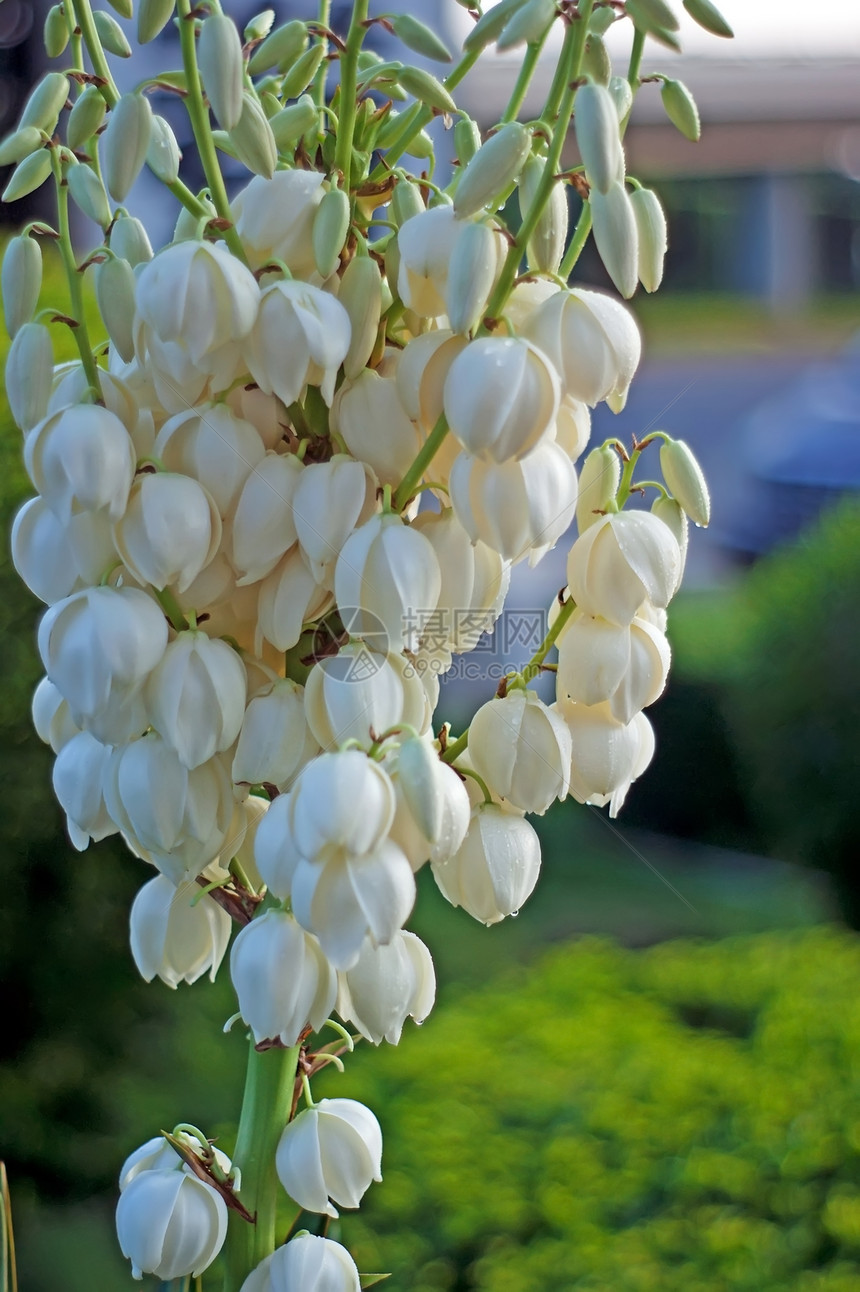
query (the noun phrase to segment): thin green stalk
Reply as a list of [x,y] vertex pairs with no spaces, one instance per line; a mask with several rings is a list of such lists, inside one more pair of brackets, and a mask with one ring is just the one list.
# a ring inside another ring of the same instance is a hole
[[[325,106],[325,96],[328,65],[326,56],[328,52],[328,41],[326,37],[321,35],[319,39],[324,51],[323,60],[315,76],[312,89],[314,99],[320,111],[320,129],[324,129],[325,123],[323,113]],[[331,0],[319,0],[318,19],[319,26],[326,28],[330,26]]]
[[448,433],[448,423],[443,412],[394,494],[393,501],[395,510],[402,511],[416,491],[426,470]]
[[113,107],[119,99],[120,94],[111,72],[95,26],[90,0],[73,0],[77,25],[80,29],[95,75],[105,82],[98,87],[108,106]]
[[224,231],[224,238],[234,255],[243,262],[247,263],[244,249],[232,223],[232,214],[211,131],[208,110],[204,102],[200,77],[198,69],[194,18],[190,0],[178,0],[177,6],[183,64],[187,81],[187,95],[185,101],[201,162],[213,204],[219,217],[229,224]]
[[630,57],[627,80],[635,96],[640,86],[640,71],[645,42],[645,33],[639,29],[635,28]]
[[548,35],[548,31],[541,40],[528,45],[510,100],[500,120],[503,125],[516,120],[524,102],[536,69],[541,51]]
[[70,229],[68,188],[57,148],[52,148],[51,153],[53,170],[57,193],[59,248],[67,279],[71,303],[70,316],[77,325],[72,330],[89,386],[102,398],[102,391],[99,370],[94,358],[85,315],[81,275],[78,270],[73,248]]
[[523,671],[523,676],[527,681],[538,675],[547,655],[554,645],[576,608],[576,603],[569,597],[562,605],[556,618],[539,648]]
[[241,1172],[240,1199],[247,1210],[257,1218],[253,1226],[235,1212],[231,1212],[225,1250],[225,1275],[224,1292],[238,1292],[249,1274],[276,1246],[276,1209],[278,1185],[275,1168],[275,1155],[278,1141],[289,1119],[300,1047],[289,1049],[274,1048],[260,1052],[251,1043],[242,1109],[233,1163]]
[[642,450],[634,449],[625,463],[616,497],[617,510],[623,509],[630,495],[634,471]]
[[0,1232],[2,1239],[0,1275],[2,1292],[18,1292],[17,1268],[10,1194],[5,1164],[0,1161],[0,1210]]
[[364,24],[368,17],[369,0],[354,0],[352,15],[345,48],[340,61],[340,110],[334,168],[343,174],[342,188],[349,196],[351,181],[351,168],[354,145],[354,136],[357,106],[356,100],[358,60],[365,34]]
[[165,587],[164,589],[153,589],[154,594],[174,630],[179,632],[187,630],[188,622],[175,596]]
[[442,761],[450,764],[454,763],[459,756],[464,753],[468,745],[469,733],[468,728],[457,740],[448,745],[445,751],[442,755]]
[[585,201],[572,237],[558,270],[559,276],[567,281],[587,241],[592,225],[592,213],[590,204]]

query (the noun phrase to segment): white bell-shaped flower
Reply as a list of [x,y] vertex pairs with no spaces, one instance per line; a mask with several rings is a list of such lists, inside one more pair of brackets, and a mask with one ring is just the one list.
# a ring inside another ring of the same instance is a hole
[[283,911],[272,909],[260,914],[241,930],[233,944],[230,957],[230,972],[242,1017],[252,1031],[256,1043],[279,1039],[284,1046],[293,1047],[308,1024],[317,1031],[329,1016],[336,998],[336,977],[316,938],[299,926],[293,916]]
[[221,539],[221,519],[213,499],[198,481],[188,476],[165,472],[139,475],[131,491],[125,513],[114,525],[113,534],[115,544],[124,564],[137,580],[160,589],[175,584],[179,593],[183,593],[215,556]]
[[641,355],[641,337],[633,316],[625,307],[608,295],[583,289],[556,291],[532,312],[523,325],[523,334],[542,350],[562,377],[564,393],[593,406],[604,398],[616,412],[623,408],[627,393]]
[[266,816],[270,805],[270,801],[251,793],[241,802],[236,803],[227,836],[218,860],[218,866],[223,870],[228,870],[234,859],[252,889],[259,891],[265,883],[258,871],[254,855],[255,842],[258,830]]
[[228,1211],[225,1201],[214,1188],[188,1170],[143,1170],[131,1180],[120,1196],[116,1216],[117,1233],[121,1250],[132,1263],[133,1276],[140,1279],[145,1272],[167,1282],[190,1275],[196,1277],[210,1265],[221,1250],[227,1233]]
[[435,613],[425,623],[421,643],[436,651],[466,652],[474,649],[481,635],[492,627],[502,610],[510,583],[510,566],[499,553],[481,541],[473,542],[452,509],[448,506],[437,513],[426,511],[416,516],[413,527],[433,545],[441,571],[441,588]]
[[[368,853],[382,843],[392,822],[394,813],[394,790],[388,773],[376,762],[359,750],[352,749],[340,752],[325,753],[313,760],[303,769],[290,795],[289,823],[299,854],[312,861],[321,861],[332,855]],[[361,804],[361,813],[356,812],[356,804]]]
[[429,723],[426,694],[417,674],[402,655],[382,655],[359,640],[348,643],[333,656],[321,659],[311,671],[305,685],[304,703],[308,724],[315,738],[324,749],[334,749],[348,740],[357,740],[368,748],[374,740],[372,733],[379,735],[393,727],[404,724],[422,732]]
[[[47,411],[50,415],[75,405],[86,405],[91,398],[90,379],[81,362],[76,361],[56,365]],[[142,409],[142,402],[130,384],[115,373],[100,368],[99,379],[104,406],[119,419],[133,437]]]
[[390,762],[397,801],[390,836],[406,853],[415,871],[428,859],[442,861],[458,850],[468,830],[471,810],[469,797],[463,782],[455,770],[440,759],[436,747],[428,738],[411,738],[405,739]]
[[378,944],[388,944],[409,917],[415,900],[415,878],[407,857],[392,841],[385,839],[372,850],[362,855],[342,851],[318,863],[301,856],[292,876],[291,899],[295,916],[304,927],[316,935],[328,960],[339,970],[348,969],[356,962],[366,935]]
[[[181,1173],[184,1166],[182,1158],[162,1134],[152,1138],[131,1153],[124,1162],[119,1174],[119,1190],[121,1194],[137,1176],[146,1171],[163,1170],[174,1170]],[[204,1147],[199,1138],[188,1131],[180,1130],[175,1137],[199,1156]],[[227,1155],[210,1144],[209,1148],[225,1175],[229,1174],[233,1166]]]
[[111,520],[118,520],[125,510],[136,467],[136,454],[129,434],[122,422],[106,408],[96,404],[81,404],[66,408],[45,418],[29,433],[24,446],[25,467],[36,488],[59,518],[64,519],[76,512],[106,510]]
[[289,651],[300,639],[304,624],[318,618],[332,605],[333,599],[329,590],[320,583],[310,565],[298,548],[292,548],[259,585],[256,627],[254,637],[255,654],[262,654],[263,642],[268,641],[280,652]]
[[245,668],[238,653],[226,642],[209,638],[202,630],[180,632],[169,645],[147,681],[145,695],[153,727],[175,751],[185,768],[196,768],[216,754],[229,749],[239,735],[245,711],[247,680]]
[[254,269],[276,260],[282,261],[296,278],[310,280],[316,271],[312,237],[313,224],[317,209],[327,189],[323,187],[324,176],[318,172],[293,169],[277,171],[271,178],[256,176],[232,198],[231,205],[237,231]]
[[226,519],[232,516],[244,485],[250,473],[264,458],[266,450],[260,435],[251,424],[238,417],[224,404],[187,407],[164,423],[155,441],[155,456],[163,462],[168,471],[190,476],[199,482],[213,498],[221,516]]
[[524,457],[550,434],[559,411],[560,383],[558,375],[544,355],[525,339],[516,337],[484,337],[473,341],[452,363],[444,385],[444,410],[451,430],[468,453],[483,460],[501,463]]
[[343,384],[334,399],[332,406],[331,428],[340,434],[353,456],[371,467],[381,483],[396,486],[404,476],[421,447],[422,439],[420,432],[403,407],[394,375],[395,364],[390,363],[385,370],[365,368],[354,379]]
[[280,794],[272,803],[257,828],[254,843],[254,860],[256,869],[269,891],[282,901],[290,897],[294,872],[300,858],[292,833],[289,817],[290,811],[290,799],[288,794]]
[[33,594],[49,605],[65,598],[80,587],[80,578],[77,564],[67,536],[67,526],[48,505],[40,495],[25,502],[16,514],[11,533],[11,550],[14,566],[20,577]]
[[588,405],[570,395],[566,395],[562,398],[555,426],[555,436],[556,442],[574,462],[581,456],[588,444],[591,433],[591,414]]
[[174,344],[187,353],[193,363],[200,365],[211,352],[247,336],[255,322],[261,294],[253,274],[219,242],[198,241],[190,239],[169,245],[144,266],[137,279],[136,292],[137,315],[145,330],[160,342]]
[[54,791],[61,806],[66,813],[69,836],[74,847],[80,851],[86,849],[91,839],[96,842],[117,832],[117,827],[106,810],[103,792],[104,775],[112,750],[85,731],[81,731],[63,745],[54,764],[52,780]]
[[148,595],[134,588],[95,587],[76,593],[51,607],[40,622],[38,637],[39,651],[48,676],[68,702],[73,719],[79,726],[90,728],[110,707],[120,705],[138,691],[163,654],[167,644],[167,624],[159,607]]
[[639,713],[627,724],[616,721],[607,702],[589,706],[566,702],[560,708],[572,736],[572,754],[570,792],[577,801],[597,806],[610,805],[610,817],[615,817],[620,809],[630,785],[648,767],[654,751],[653,729],[644,714]]
[[236,386],[226,395],[225,402],[237,416],[253,425],[260,435],[268,452],[283,447],[285,434],[283,405],[276,396],[264,393],[254,384]]
[[574,519],[577,494],[576,472],[568,456],[556,443],[542,443],[522,460],[502,463],[484,462],[463,452],[455,460],[450,477],[450,494],[455,513],[473,541],[483,541],[504,558],[515,563],[528,555],[533,566],[557,541]]
[[382,1133],[377,1117],[364,1105],[350,1098],[321,1099],[317,1104],[301,1111],[284,1129],[276,1151],[276,1168],[279,1180],[290,1197],[306,1211],[338,1217],[336,1206],[353,1209],[358,1207],[364,1194],[372,1182],[381,1180]]
[[336,454],[328,462],[311,464],[302,473],[293,498],[293,516],[301,548],[318,583],[332,589],[335,562],[344,544],[354,529],[368,519],[376,509],[377,480],[365,465],[344,454]]
[[538,836],[526,818],[511,813],[494,804],[485,804],[475,811],[466,839],[458,852],[445,862],[432,864],[434,878],[443,895],[453,906],[460,906],[476,919],[487,925],[493,924],[518,911],[535,887],[540,869],[541,856]]
[[258,693],[250,700],[244,715],[232,768],[234,784],[273,785],[280,790],[286,789],[303,766],[320,748],[309,729],[304,706],[304,688],[289,679],[279,679],[264,691]]
[[304,1292],[360,1292],[359,1272],[348,1251],[340,1243],[301,1231],[288,1243],[263,1260],[244,1282],[240,1292]]
[[[395,378],[402,403],[409,416],[425,435],[429,435],[443,412],[444,387],[450,367],[458,356],[470,342],[463,335],[455,335],[448,328],[422,334],[409,341],[398,362]],[[446,483],[453,462],[461,447],[453,435],[445,437],[432,462],[429,473],[434,481]]]
[[207,894],[202,895],[197,882],[186,882],[176,887],[165,875],[158,875],[140,889],[131,907],[130,932],[132,957],[142,977],[149,983],[156,977],[174,990],[181,981],[192,984],[208,971],[212,982],[227,950],[232,930],[232,918]]
[[227,535],[231,561],[240,576],[239,586],[256,582],[268,575],[298,539],[292,513],[292,498],[304,467],[297,457],[269,452],[252,470],[243,485]]
[[668,526],[653,513],[641,511],[623,511],[608,514],[593,524],[576,540],[568,556],[567,575],[571,594],[578,607],[586,614],[601,617],[623,627],[631,623],[643,601],[647,599],[660,609],[667,606],[677,588],[681,558],[678,543]]
[[436,978],[431,955],[424,943],[413,933],[403,930],[396,934],[387,946],[375,946],[369,938],[363,943],[357,962],[349,969],[338,974],[337,1012],[346,1023],[350,1023],[372,1044],[379,1045],[383,1039],[394,1045],[399,1043],[405,1019],[412,1017],[418,1025],[429,1015],[435,1002]]
[[434,548],[420,532],[411,528],[395,512],[371,517],[344,544],[335,567],[334,593],[339,609],[349,613],[350,632],[361,637],[378,632],[380,625],[385,629],[391,652],[416,649],[427,621],[435,611],[441,587],[441,574]]
[[107,511],[95,512],[79,512],[69,517],[65,524],[65,532],[69,548],[83,582],[88,585],[96,585],[116,565],[118,554],[113,540],[112,525]]
[[569,784],[571,749],[570,735],[563,720],[533,693],[516,687],[503,698],[495,698],[478,709],[470,724],[469,749],[472,764],[492,792],[507,800],[523,811],[543,814],[551,803],[566,796]]
[[450,259],[464,223],[456,219],[452,205],[442,204],[412,216],[401,225],[397,235],[399,262],[397,294],[406,306],[421,316],[431,318],[445,315],[447,310],[446,295]]
[[664,690],[671,658],[670,647],[665,635],[644,618],[636,617],[629,626],[619,626],[577,610],[566,626],[560,639],[556,684],[559,697],[586,705],[608,702],[613,717],[619,722],[629,723],[637,712],[654,702]]
[[53,683],[45,676],[38,684],[34,692],[32,702],[32,716],[34,728],[39,738],[45,743],[50,745],[55,754],[81,730],[73,719],[67,702]]
[[327,404],[331,404],[337,372],[349,349],[351,329],[348,313],[335,297],[308,283],[295,280],[280,280],[263,291],[257,322],[242,347],[245,361],[254,379],[265,394],[276,394],[287,406],[296,401],[307,385],[319,387]]
[[176,883],[197,874],[218,857],[228,835],[233,813],[233,788],[223,759],[216,757],[189,771],[175,752],[155,731],[114,752],[106,770],[104,786],[106,804],[111,817],[139,851],[143,851],[159,869]]

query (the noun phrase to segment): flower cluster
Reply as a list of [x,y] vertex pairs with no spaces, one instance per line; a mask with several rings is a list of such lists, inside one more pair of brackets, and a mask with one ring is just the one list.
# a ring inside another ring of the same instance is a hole
[[[306,1212],[356,1206],[380,1171],[382,1135],[373,1113],[346,1098],[313,1102],[306,1077],[336,1054],[307,1055],[306,1038],[337,1015],[373,1044],[398,1043],[406,1018],[425,1019],[436,995],[431,952],[405,927],[415,900],[415,873],[427,863],[444,897],[488,925],[516,912],[534,889],[540,867],[539,839],[526,817],[567,796],[616,810],[653,755],[653,732],[642,712],[662,692],[669,664],[664,612],[682,577],[689,517],[707,524],[707,489],[689,449],[659,432],[628,450],[612,439],[585,456],[595,404],[621,411],[640,356],[640,333],[627,307],[606,294],[567,285],[567,178],[558,172],[563,133],[508,120],[484,141],[465,117],[454,130],[459,159],[446,189],[395,166],[402,149],[422,147],[419,116],[374,107],[369,90],[408,91],[428,117],[455,110],[448,90],[427,72],[359,54],[367,4],[357,4],[342,61],[338,131],[327,131],[322,97],[302,93],[319,75],[329,32],[259,17],[244,36],[217,6],[203,18],[180,0],[184,83],[210,190],[196,197],[180,184],[175,139],[140,91],[119,98],[108,78],[82,78],[61,145],[55,132],[71,83],[53,72],[39,85],[5,154],[22,153],[7,196],[19,196],[47,160],[60,182],[60,240],[68,255],[67,197],[103,227],[104,243],[89,259],[108,342],[104,365],[77,319],[81,361],[55,366],[48,322],[35,313],[41,278],[38,225],[9,242],[3,265],[4,305],[13,340],[5,376],[35,494],[14,520],[15,568],[46,608],[37,638],[46,675],[33,698],[36,730],[55,752],[54,784],[75,848],[117,833],[155,872],[131,907],[131,950],[142,975],[174,987],[218,970],[238,921],[229,961],[240,1013],[259,1053],[292,1052],[308,1106],[285,1123],[275,1155],[281,1185]],[[242,1178],[199,1136],[143,1147],[124,1168],[117,1229],[135,1269],[170,1279],[204,1271],[220,1250]],[[576,135],[598,250],[622,295],[658,285],[666,239],[658,202],[640,186],[628,196],[621,137],[631,101],[628,82],[591,75],[576,94]],[[514,563],[536,564],[577,521],[578,531],[551,629],[530,670],[507,677],[458,740],[434,719],[441,676],[500,616]],[[357,1269],[339,1245],[303,1232],[246,1271],[245,1290],[359,1287]],[[172,242],[153,255],[144,227],[119,207],[145,160],[185,203]],[[506,0],[477,22],[472,46],[542,42],[557,6]],[[593,49],[614,10],[561,5],[567,32],[553,111],[569,121],[589,23]],[[659,436],[663,478],[652,510],[628,509],[640,453]],[[248,165],[255,175],[228,203],[212,142]],[[547,706],[529,687],[557,643],[557,702]],[[151,0],[140,7],[141,39],[151,39],[174,5]],[[434,57],[439,39],[412,18],[398,34]],[[524,224],[510,229],[502,208],[515,190]],[[390,163],[378,177],[371,154],[388,146]]]

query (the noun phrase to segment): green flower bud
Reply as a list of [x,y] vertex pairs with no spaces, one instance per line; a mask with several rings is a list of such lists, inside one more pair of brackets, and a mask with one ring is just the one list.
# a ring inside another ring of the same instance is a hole
[[695,524],[701,527],[707,527],[710,519],[710,499],[707,484],[700,465],[686,442],[679,440],[669,439],[660,446],[660,465],[666,484],[679,505]]
[[626,78],[618,76],[612,76],[608,82],[607,89],[613,100],[619,122],[622,123],[628,115],[632,107],[633,101],[633,91]]
[[529,0],[502,0],[481,17],[463,42],[464,52],[473,52],[482,50],[497,40],[511,16]]
[[638,235],[638,278],[647,292],[655,292],[662,281],[665,254],[667,247],[667,227],[665,215],[656,194],[651,190],[640,188],[631,193],[629,199],[634,212]]
[[276,14],[274,9],[269,8],[262,11],[249,20],[244,29],[243,37],[244,43],[261,41],[268,36],[271,31]]
[[42,132],[32,125],[19,129],[4,138],[0,145],[0,167],[18,163],[42,147]]
[[686,138],[695,142],[700,138],[701,130],[700,120],[697,106],[691,93],[684,83],[679,80],[664,78],[661,90],[663,106],[669,119]]
[[616,20],[614,11],[610,5],[604,8],[594,8],[589,18],[588,27],[589,33],[594,33],[602,37]]
[[122,18],[127,20],[133,18],[133,0],[108,0],[112,7]]
[[303,135],[318,123],[318,109],[311,96],[303,95],[295,103],[277,112],[269,121],[279,152],[285,152],[291,150]]
[[93,12],[93,20],[99,38],[104,49],[118,57],[126,58],[131,56],[131,47],[122,29],[112,16],[100,9]]
[[138,0],[138,14],[137,33],[139,43],[144,44],[150,42],[162,31],[174,13],[175,5],[175,0]]
[[61,5],[54,5],[49,9],[44,23],[43,36],[46,53],[50,59],[59,58],[67,47],[69,36],[68,25]]
[[2,200],[8,203],[24,197],[38,189],[51,173],[51,155],[49,149],[41,149],[22,160],[14,170],[2,195]]
[[687,518],[676,499],[660,495],[651,506],[652,513],[660,519],[669,529],[677,541],[681,557],[681,566],[677,584],[680,584],[687,556],[689,537],[689,526]]
[[243,99],[244,66],[241,42],[236,24],[225,14],[214,12],[202,24],[198,44],[198,64],[202,81],[213,112],[221,128],[229,132],[238,124],[242,111]]
[[247,93],[243,97],[243,105],[241,115],[237,124],[227,135],[239,160],[254,173],[269,178],[273,175],[277,164],[277,148],[271,127],[256,99]]
[[49,330],[41,324],[28,322],[18,330],[9,349],[5,371],[6,394],[13,419],[22,431],[27,432],[46,416],[53,374],[53,350]]
[[135,310],[135,275],[132,266],[126,261],[115,256],[111,256],[96,267],[95,282],[97,303],[111,343],[124,362],[130,362],[134,356],[133,326]]
[[253,76],[275,67],[283,71],[288,70],[308,49],[308,36],[306,24],[298,20],[293,20],[275,29],[257,48],[251,56],[248,67]]
[[638,281],[638,233],[634,211],[623,183],[617,180],[604,194],[593,189],[590,196],[594,239],[603,264],[617,289],[627,299],[634,294]]
[[710,0],[682,0],[684,7],[697,24],[712,34],[726,38],[732,38],[734,33],[731,27],[716,6],[712,4]]
[[625,5],[627,15],[633,21],[636,28],[653,39],[676,52],[680,52],[681,47],[677,36],[674,30],[655,23],[651,15],[651,7],[642,0],[630,0]]
[[157,178],[167,185],[173,183],[178,179],[181,154],[175,134],[166,119],[159,115],[153,115],[151,122],[150,140],[146,155],[146,162]]
[[316,42],[295,62],[285,76],[282,85],[282,98],[287,99],[296,98],[304,92],[313,80],[323,61],[324,51],[322,44]]
[[209,197],[200,195],[200,199],[205,207],[206,213],[203,217],[196,216],[184,207],[180,211],[174,230],[173,241],[178,242],[189,240],[199,240],[202,236],[203,229],[208,220],[216,218],[217,212]]
[[395,35],[410,49],[428,58],[443,62],[452,62],[452,54],[435,32],[409,13],[401,13],[391,16],[390,21]]
[[430,108],[445,113],[454,113],[457,109],[456,102],[442,83],[435,77],[424,69],[405,66],[396,79],[406,92]]
[[38,84],[28,98],[18,126],[19,131],[26,127],[33,127],[49,135],[53,134],[58,122],[60,113],[69,96],[70,84],[68,77],[59,72],[49,72]]
[[422,129],[418,134],[413,137],[409,145],[409,154],[419,160],[431,160],[434,156],[434,143],[427,131]]
[[67,126],[67,140],[69,148],[75,151],[83,148],[87,142],[101,127],[104,121],[107,109],[107,105],[100,91],[94,85],[88,85],[72,107]]
[[497,48],[503,51],[524,43],[537,43],[544,39],[552,23],[559,14],[554,0],[528,0],[525,4],[516,11],[506,24],[497,40]]
[[391,199],[392,214],[397,225],[401,226],[410,218],[425,210],[425,205],[418,185],[399,175]]
[[465,334],[470,333],[482,316],[493,288],[499,264],[496,234],[484,223],[470,223],[463,228],[456,240],[450,260],[446,297],[447,311],[452,332]]
[[597,522],[615,499],[621,481],[621,463],[617,453],[611,446],[605,445],[593,449],[585,458],[580,472],[578,497],[576,509],[576,520],[580,534],[584,533],[590,526]]
[[477,124],[470,118],[460,117],[454,127],[454,142],[455,154],[461,166],[465,167],[475,155],[481,146],[481,136]]
[[348,196],[341,189],[332,188],[324,195],[315,213],[312,230],[312,242],[316,267],[323,279],[328,278],[335,270],[348,233],[350,220],[350,204]]
[[624,161],[619,134],[619,122],[614,100],[608,90],[602,86],[589,83],[581,86],[576,95],[574,124],[577,143],[591,188],[605,195],[612,184],[624,178]]
[[129,93],[122,96],[111,111],[102,144],[102,168],[107,187],[112,197],[119,202],[123,201],[131,189],[144,164],[150,144],[152,127],[152,111],[148,100],[141,94]]
[[100,179],[90,166],[82,163],[73,165],[69,168],[66,178],[71,197],[82,212],[104,229],[111,222],[112,214],[106,191]]
[[130,263],[132,267],[145,263],[152,259],[153,251],[145,227],[136,217],[121,215],[113,223],[110,235],[110,246],[116,256]]
[[354,379],[366,365],[372,354],[376,343],[382,310],[382,282],[380,270],[375,260],[369,256],[357,256],[348,264],[342,277],[338,299],[349,315],[351,327],[351,337],[349,349],[343,363],[346,379]]
[[266,117],[270,122],[281,109],[281,104],[273,89],[266,88],[262,88],[258,85],[258,94],[261,106]]
[[583,59],[583,73],[598,85],[607,86],[611,76],[611,60],[604,41],[598,34],[590,32],[586,42]]
[[[633,19],[637,26],[641,26],[645,31],[657,30],[665,32],[675,32],[679,30],[679,23],[677,17],[665,0],[633,0],[633,9],[637,15]],[[630,4],[626,8],[633,17]]]
[[14,337],[23,325],[31,321],[37,307],[42,281],[42,250],[35,238],[21,235],[9,239],[4,253],[0,275],[0,290],[6,327],[10,337]]
[[[565,251],[568,228],[568,204],[565,184],[557,180],[552,187],[549,200],[544,207],[528,244],[527,253],[529,267],[542,272],[555,274],[558,270]],[[545,169],[545,160],[532,156],[527,163],[520,180],[521,206],[524,214],[532,204]]]
[[517,121],[505,125],[485,142],[462,172],[454,199],[455,214],[460,218],[467,218],[498,199],[516,180],[529,155],[531,146],[531,132]]

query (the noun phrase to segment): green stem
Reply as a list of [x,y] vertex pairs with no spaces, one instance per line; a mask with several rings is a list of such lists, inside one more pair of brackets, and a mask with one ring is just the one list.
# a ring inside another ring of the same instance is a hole
[[559,267],[558,274],[567,282],[579,257],[587,241],[592,225],[592,211],[589,203],[585,201],[569,245]]
[[442,761],[451,764],[468,748],[469,733],[468,728],[457,740],[448,745],[444,753],[441,757]]
[[443,442],[448,432],[448,424],[443,412],[394,494],[393,499],[394,508],[399,511],[403,510],[415,493],[427,468]]
[[523,671],[523,675],[527,680],[531,680],[538,675],[547,655],[554,645],[576,608],[576,603],[569,597],[563,603],[553,624],[540,647]]
[[635,96],[640,86],[640,71],[645,42],[645,33],[639,29],[635,28],[630,57],[627,80]]
[[546,39],[547,32],[541,40],[528,45],[510,100],[500,120],[502,125],[516,120],[525,100],[530,84],[535,72],[543,45]]
[[356,101],[358,60],[365,34],[364,22],[368,19],[369,0],[354,0],[351,20],[346,42],[346,48],[341,57],[340,111],[334,165],[343,175],[343,191],[350,196],[351,173],[357,105]]
[[616,494],[616,503],[618,510],[622,510],[629,498],[635,467],[641,454],[641,448],[632,451],[624,466],[618,490]]
[[223,235],[232,253],[246,265],[247,260],[240,240],[232,222],[232,214],[211,131],[208,110],[204,102],[197,60],[195,22],[190,0],[178,0],[177,6],[183,64],[187,81],[187,95],[185,101],[201,162],[213,204],[219,217],[228,223]]
[[[320,42],[323,47],[324,53],[323,60],[315,76],[312,89],[314,99],[320,111],[320,131],[324,130],[325,126],[324,114],[325,106],[325,95],[328,65],[326,56],[328,52],[328,39],[324,36],[320,36]],[[331,0],[319,0],[318,17],[319,26],[326,28],[330,27]]]
[[241,1172],[240,1200],[250,1213],[256,1215],[256,1223],[251,1225],[235,1212],[231,1213],[225,1250],[226,1267],[224,1292],[238,1292],[248,1275],[276,1247],[276,1209],[278,1185],[275,1168],[275,1153],[279,1139],[289,1119],[299,1055],[299,1046],[288,1050],[279,1048],[257,1051],[251,1043],[243,1103],[233,1163]]
[[173,628],[178,632],[188,630],[188,623],[184,613],[174,595],[166,588],[160,590],[153,588],[154,594],[165,613]]
[[59,155],[59,150],[52,147],[51,156],[57,192],[59,246],[68,284],[71,303],[70,317],[78,324],[72,329],[89,386],[103,399],[99,370],[94,358],[85,315],[81,275],[78,270],[73,249],[70,230],[68,189]]
[[73,0],[77,25],[80,29],[95,75],[105,82],[97,87],[110,108],[119,101],[120,94],[111,72],[95,26],[90,0]]

